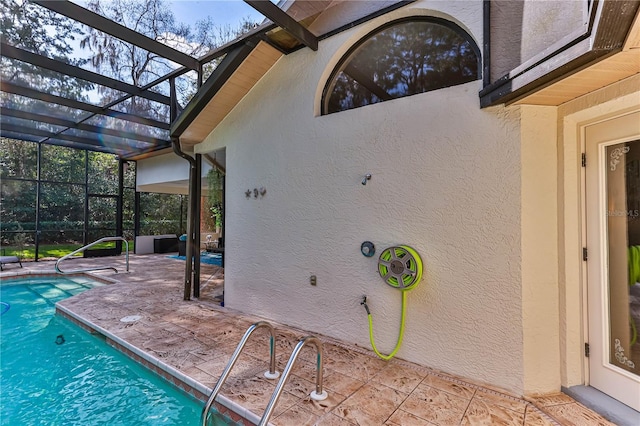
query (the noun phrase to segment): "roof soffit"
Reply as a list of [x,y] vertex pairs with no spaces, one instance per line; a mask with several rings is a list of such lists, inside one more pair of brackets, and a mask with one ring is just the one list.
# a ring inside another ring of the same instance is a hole
[[639,9],[634,19],[633,23],[623,46],[623,50],[640,49],[640,9]]
[[218,82],[217,89],[211,89],[207,101],[202,100],[199,105],[193,105],[193,115],[191,120],[184,126],[180,128],[172,126],[172,135],[179,136],[182,145],[192,145],[202,142],[209,134],[228,114],[284,54],[264,42],[259,42],[257,46],[247,55],[226,80]]

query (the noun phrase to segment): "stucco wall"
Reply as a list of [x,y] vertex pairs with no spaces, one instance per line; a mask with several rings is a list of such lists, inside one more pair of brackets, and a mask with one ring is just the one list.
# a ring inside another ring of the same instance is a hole
[[[401,294],[384,283],[377,273],[376,258],[364,258],[359,245],[367,239],[375,243],[379,253],[390,245],[407,244],[417,249],[426,267],[422,284],[408,294],[406,335],[399,357],[522,393],[523,380],[520,192],[520,108],[479,109],[480,81],[326,116],[315,116],[326,76],[344,51],[362,35],[385,21],[410,13],[405,9],[322,41],[318,52],[304,49],[281,59],[196,151],[205,153],[226,145],[227,162],[225,293],[226,306],[369,347],[366,313],[359,303],[366,294],[373,314],[376,342],[380,351],[389,352],[397,342]],[[482,2],[462,2],[455,20],[468,28],[481,28]],[[265,197],[245,198],[245,190],[261,186],[267,189]],[[452,14],[457,2],[433,2],[428,5],[444,5]],[[373,175],[365,187],[360,183],[366,172]],[[317,275],[317,287],[309,285],[309,275]],[[472,35],[481,42],[478,31]]]
[[490,23],[491,43],[491,82],[495,81],[526,61],[541,53],[558,41],[581,29],[586,19],[587,0],[572,1],[560,0],[511,0],[507,1],[491,1]]
[[[170,153],[140,160],[137,161],[136,190],[142,192],[152,192],[176,194],[188,194],[189,166],[189,162],[173,153]],[[202,186],[206,189],[206,175],[212,167],[203,161],[202,170]]]
[[524,355],[525,394],[541,394],[556,391],[560,388],[560,343],[558,293],[558,275],[557,160],[557,135],[556,130],[557,108],[544,106],[521,106],[522,205],[522,233],[521,237],[522,269],[522,300]]

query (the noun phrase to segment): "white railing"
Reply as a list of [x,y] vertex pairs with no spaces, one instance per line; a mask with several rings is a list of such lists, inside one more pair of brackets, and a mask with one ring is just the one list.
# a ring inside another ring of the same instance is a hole
[[57,273],[62,274],[69,274],[74,273],[101,270],[111,269],[118,273],[118,271],[115,267],[109,266],[88,268],[82,269],[78,269],[70,271],[62,271],[59,266],[61,262],[73,256],[78,253],[82,252],[91,247],[100,243],[110,241],[125,241],[126,259],[126,271],[129,272],[129,257],[128,242],[125,238],[121,237],[105,237],[100,239],[78,249],[64,256],[57,261],[55,265],[55,269]]
[[267,426],[270,418],[283,391],[292,369],[301,351],[306,344],[311,344],[315,345],[317,350],[316,365],[316,389],[310,393],[310,398],[316,401],[322,401],[328,397],[327,392],[323,390],[323,350],[321,341],[316,336],[306,336],[300,340],[294,349],[287,364],[284,369],[280,380],[275,389],[260,421],[258,426]]
[[252,325],[248,328],[229,361],[225,369],[219,379],[210,395],[201,415],[201,426],[207,426],[207,421],[210,410],[214,402],[216,397],[220,391],[252,333],[259,328],[267,328],[270,336],[270,359],[269,370],[263,374],[267,379],[274,379],[279,377],[279,373],[276,371],[275,346],[275,334],[273,326],[269,323],[265,321],[261,321]]

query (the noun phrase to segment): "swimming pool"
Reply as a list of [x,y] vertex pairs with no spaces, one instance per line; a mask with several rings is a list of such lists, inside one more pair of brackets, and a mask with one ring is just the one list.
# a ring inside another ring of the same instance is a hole
[[[86,332],[65,319],[55,315],[55,303],[99,284],[83,278],[54,278],[3,279],[0,288],[1,313],[1,329],[0,384],[2,391],[0,416],[2,425],[25,425],[34,424],[59,425],[198,425],[202,403],[174,387],[105,343],[102,339]],[[216,418],[215,424],[232,424]]]

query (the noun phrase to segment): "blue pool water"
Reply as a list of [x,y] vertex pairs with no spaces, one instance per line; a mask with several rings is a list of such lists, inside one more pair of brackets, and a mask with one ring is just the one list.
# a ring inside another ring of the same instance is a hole
[[[65,319],[55,315],[55,302],[87,290],[93,285],[87,280],[41,278],[31,279],[3,280],[0,289],[1,312],[0,323],[1,328],[0,379],[1,396],[0,424],[5,425],[137,425],[198,425],[202,404],[120,353],[98,337],[91,335]],[[229,424],[220,419],[216,419],[214,424]]]
[[[222,266],[222,255],[217,253],[213,253],[203,252],[200,256],[200,261],[202,264],[206,264],[218,266]],[[174,255],[169,255],[168,258],[183,260],[186,260],[186,256]]]

